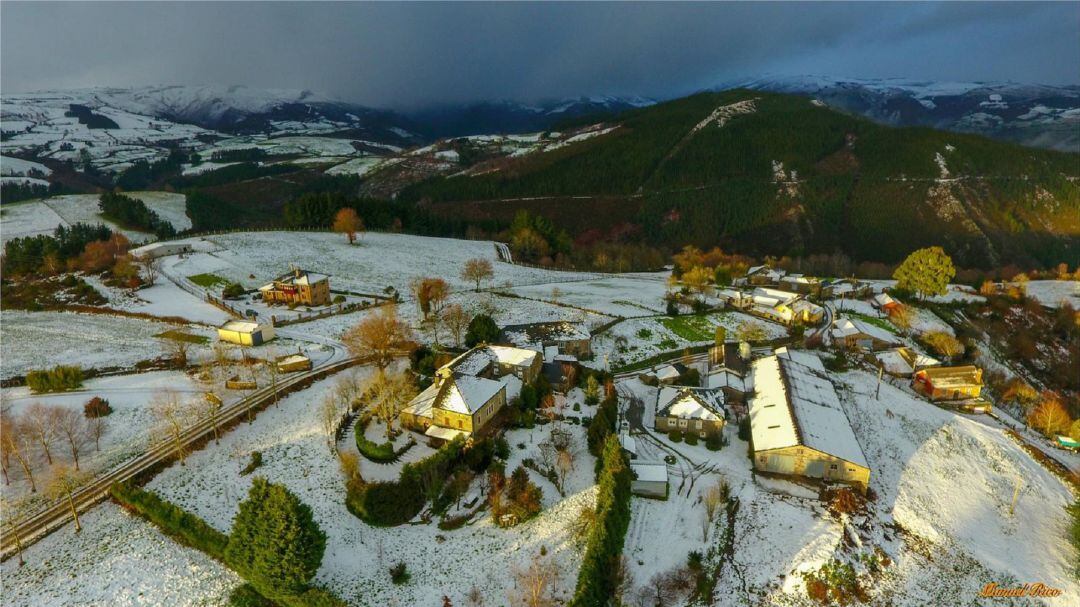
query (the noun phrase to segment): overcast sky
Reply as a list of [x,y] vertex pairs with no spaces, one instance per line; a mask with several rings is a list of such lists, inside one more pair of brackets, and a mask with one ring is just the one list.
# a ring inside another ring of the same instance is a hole
[[526,101],[569,96],[607,94],[671,97],[747,76],[808,74],[850,77],[898,77],[939,80],[1004,80],[1058,84],[1080,84],[1080,3],[752,4],[562,4],[154,3],[24,3],[5,0],[0,5],[0,87],[5,93],[103,85],[184,84],[241,84],[255,87],[312,89],[346,100],[375,106],[405,108],[481,99],[504,98]]

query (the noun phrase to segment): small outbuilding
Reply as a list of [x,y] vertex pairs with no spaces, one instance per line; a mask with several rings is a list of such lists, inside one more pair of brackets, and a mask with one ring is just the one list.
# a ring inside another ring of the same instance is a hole
[[310,358],[301,354],[293,354],[277,358],[276,363],[279,372],[287,373],[311,370],[313,365]]
[[666,499],[668,492],[668,476],[667,465],[662,462],[631,462],[630,466],[635,478],[631,485],[631,492],[636,495],[652,498]]
[[932,401],[958,401],[979,398],[983,384],[983,370],[973,365],[948,367],[935,367],[923,369],[916,372],[913,378],[912,387]]
[[837,318],[833,323],[830,334],[835,344],[840,347],[853,350],[863,350],[873,352],[885,349],[898,347],[902,345],[900,338],[886,330],[870,323],[856,318]]
[[151,259],[193,252],[193,247],[191,243],[183,242],[156,242],[132,249],[129,252],[133,258],[141,260]]
[[659,432],[667,433],[675,431],[687,434],[694,434],[703,439],[720,435],[726,422],[727,414],[724,404],[723,392],[707,388],[685,387],[665,387],[659,391],[654,427]]
[[218,327],[218,334],[219,340],[246,346],[257,346],[274,339],[275,335],[273,324],[262,324],[255,321],[239,320],[231,320]]

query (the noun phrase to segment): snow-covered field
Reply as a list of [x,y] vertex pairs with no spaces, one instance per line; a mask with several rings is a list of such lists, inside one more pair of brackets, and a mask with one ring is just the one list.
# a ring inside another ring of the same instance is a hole
[[[261,451],[264,464],[254,473],[285,484],[313,509],[316,520],[328,536],[326,554],[316,580],[355,605],[435,605],[446,594],[457,604],[463,603],[471,579],[493,605],[505,604],[511,569],[538,554],[542,546],[563,569],[559,592],[565,597],[573,587],[581,552],[571,541],[568,528],[582,507],[592,506],[595,494],[592,485],[592,464],[587,455],[582,457],[568,482],[568,496],[562,500],[548,481],[533,475],[544,491],[544,510],[538,518],[510,530],[495,528],[486,516],[461,529],[443,532],[434,525],[407,525],[388,529],[370,527],[349,513],[344,506],[344,484],[335,458],[330,453],[318,425],[318,403],[333,388],[335,377],[289,397],[260,414],[252,426],[242,426],[223,438],[221,446],[209,447],[189,458],[185,467],[174,466],[157,476],[148,487],[199,515],[221,531],[228,531],[239,501],[244,498],[253,476],[239,476],[252,450]],[[513,469],[522,457],[530,457],[546,430],[536,429],[531,437],[528,431],[510,433],[512,453],[508,468]],[[406,563],[413,579],[400,588],[389,583],[388,567],[401,560]],[[577,439],[584,450],[583,428],[568,426],[577,432]],[[524,451],[515,446],[518,441],[527,445]]]
[[1074,309],[1080,309],[1080,281],[1046,280],[1035,280],[1027,283],[1027,294],[1046,306],[1057,307],[1063,302],[1069,302]]
[[252,232],[221,235],[205,238],[219,250],[211,254],[193,254],[172,266],[175,272],[188,276],[203,273],[213,273],[253,289],[288,271],[290,263],[311,271],[330,275],[331,288],[365,293],[381,293],[389,284],[408,298],[410,280],[418,277],[435,276],[445,278],[455,290],[471,290],[474,285],[459,276],[466,260],[479,257],[491,260],[495,271],[494,284],[503,285],[508,282],[512,285],[547,283],[594,275],[538,269],[496,262],[494,247],[490,241],[474,241],[395,234],[367,233],[353,246],[348,245],[343,235],[323,232]]
[[[0,239],[5,242],[17,237],[51,233],[60,225],[69,226],[78,222],[94,224],[104,224],[124,234],[133,242],[141,242],[153,238],[150,234],[128,229],[122,229],[100,216],[99,196],[95,194],[78,194],[61,196],[6,205],[0,215]],[[191,229],[191,220],[186,216],[185,195],[167,192],[148,191],[144,192],[129,192],[124,194],[141,200],[152,210],[179,230]]]
[[667,290],[666,284],[667,274],[643,274],[611,276],[549,284],[522,286],[511,289],[512,293],[525,297],[564,304],[613,316],[634,317],[663,313],[665,304],[663,298]]
[[47,176],[51,174],[52,170],[42,164],[17,158],[5,156],[0,156],[0,176],[8,177],[19,176],[32,176],[36,174],[40,176]]
[[[32,404],[37,403],[74,409],[81,414],[86,401],[93,397],[108,399],[113,412],[105,418],[105,431],[100,440],[100,451],[92,442],[80,452],[80,465],[85,470],[104,471],[138,454],[156,437],[151,434],[156,423],[150,408],[155,398],[166,391],[174,393],[185,402],[202,399],[203,392],[187,374],[174,371],[157,371],[138,374],[105,377],[87,380],[81,390],[56,394],[33,395],[27,387],[7,388],[2,391],[3,402],[12,414],[18,415]],[[26,494],[30,484],[19,474],[13,474],[12,485],[3,488],[3,495]],[[67,460],[70,456],[64,445],[58,442],[52,449],[54,456]],[[45,471],[44,462],[38,462],[38,482]]]
[[154,285],[134,291],[109,287],[96,277],[89,276],[85,279],[109,300],[109,307],[120,310],[143,313],[163,317],[176,317],[185,319],[191,322],[217,326],[232,318],[225,311],[194,296],[163,277],[159,277]]
[[[3,339],[0,344],[0,378],[24,375],[28,370],[46,368],[61,364],[80,365],[85,368],[98,368],[133,365],[139,361],[157,358],[164,354],[162,339],[154,336],[166,331],[176,329],[176,325],[142,319],[116,316],[59,312],[27,312],[11,310],[3,312]],[[198,327],[186,327],[185,331],[210,336],[212,331]]]

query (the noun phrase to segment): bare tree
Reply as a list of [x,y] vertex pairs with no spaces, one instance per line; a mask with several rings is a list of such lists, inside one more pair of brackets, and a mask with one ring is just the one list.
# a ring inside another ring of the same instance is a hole
[[183,406],[177,393],[171,390],[161,392],[156,395],[151,406],[151,411],[158,425],[158,431],[165,435],[173,444],[173,448],[182,466],[186,464],[187,447],[183,440],[183,432],[189,421],[188,409]]
[[104,415],[99,415],[88,418],[87,425],[88,436],[93,439],[96,451],[100,451],[100,441],[107,430],[109,424]]
[[224,402],[213,392],[207,392],[199,403],[198,407],[200,415],[210,422],[214,436],[215,444],[220,444],[220,413]]
[[565,495],[565,487],[566,479],[569,473],[575,469],[575,455],[570,449],[565,449],[557,452],[556,456],[555,467],[557,477],[559,481],[559,493]]
[[453,337],[455,346],[460,346],[464,335],[471,320],[469,315],[461,305],[457,304],[451,304],[444,309],[443,314],[443,321]]
[[192,343],[180,338],[168,337],[163,340],[163,349],[166,356],[172,363],[175,368],[180,369],[186,368],[188,364],[189,353]]
[[280,376],[280,370],[277,361],[278,356],[276,348],[271,345],[266,354],[266,367],[270,382],[271,389],[273,394],[274,405],[277,406],[279,400],[279,396],[277,387]]
[[0,411],[0,470],[3,476],[5,485],[10,485],[10,478],[9,469],[11,465],[12,453],[14,445],[12,444],[13,437],[8,438],[14,429],[14,419],[6,408]]
[[359,455],[352,451],[342,451],[338,453],[339,462],[343,476],[345,477],[347,483],[355,482],[361,478],[360,471]]
[[8,498],[0,496],[0,511],[4,512],[3,522],[7,529],[9,536],[13,538],[18,558],[18,563],[21,568],[24,564],[22,540],[19,532],[19,528],[31,511],[29,498],[24,497]]
[[720,506],[726,498],[725,491],[722,487],[726,485],[722,479],[714,485],[707,488],[702,492],[701,499],[704,509],[702,524],[702,542],[706,541],[708,536],[708,532],[714,523],[716,514]]
[[470,588],[465,597],[465,607],[484,607],[485,604],[483,592],[474,584]]
[[319,410],[319,420],[327,442],[328,447],[333,453],[335,444],[336,432],[338,421],[343,413],[339,404],[339,400],[332,395],[326,395]]
[[64,442],[69,447],[75,469],[80,470],[79,454],[89,440],[89,428],[85,417],[78,410],[69,408],[59,408],[56,412],[56,425],[58,433]]
[[148,256],[137,258],[138,265],[142,268],[143,277],[147,285],[151,286],[155,284],[161,270],[161,259]]
[[370,407],[377,417],[385,423],[387,439],[391,438],[392,423],[418,392],[413,378],[408,373],[387,373],[380,369],[366,381],[364,392],[367,396]]
[[74,499],[74,493],[91,477],[86,473],[78,471],[65,463],[61,463],[52,467],[50,471],[50,478],[48,484],[48,494],[54,499],[66,499],[75,525],[75,532],[81,531],[81,525]]
[[29,432],[41,449],[46,458],[47,463],[51,466],[53,462],[51,447],[57,435],[56,409],[39,403],[29,405],[23,417],[25,425],[24,430]]
[[341,339],[354,357],[371,358],[380,369],[385,369],[396,355],[408,352],[415,348],[415,339],[411,328],[399,318],[394,304],[387,304],[347,331]]
[[22,470],[25,478],[29,481],[32,493],[36,493],[37,489],[34,474],[35,461],[34,452],[35,440],[32,432],[22,418],[11,417],[0,426],[0,441],[2,441],[4,453],[14,459]]
[[481,282],[485,280],[491,280],[494,276],[493,266],[489,260],[482,258],[476,258],[467,260],[461,274],[462,279],[476,283],[474,291],[479,291]]
[[510,603],[515,607],[550,607],[556,604],[555,591],[561,571],[557,564],[551,558],[542,558],[538,556],[532,560],[527,568],[516,567],[513,572],[514,582],[514,588],[510,593]]

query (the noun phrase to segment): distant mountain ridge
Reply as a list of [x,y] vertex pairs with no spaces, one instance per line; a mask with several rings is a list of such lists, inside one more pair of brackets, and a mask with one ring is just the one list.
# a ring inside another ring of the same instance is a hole
[[740,88],[801,95],[815,98],[834,108],[853,113],[893,126],[925,126],[945,130],[974,133],[1029,146],[1080,153],[1080,85],[1051,85],[998,82],[941,82],[906,79],[852,79],[815,76],[765,76],[731,81],[718,86],[717,90]]

